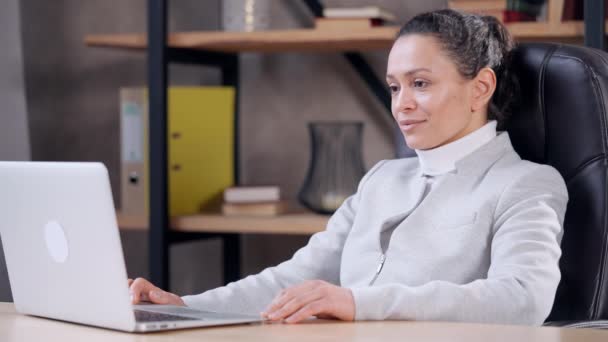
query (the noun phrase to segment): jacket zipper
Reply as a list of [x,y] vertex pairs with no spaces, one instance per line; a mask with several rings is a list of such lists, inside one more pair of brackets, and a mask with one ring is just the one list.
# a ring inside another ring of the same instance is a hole
[[368,286],[370,286],[375,282],[379,275],[382,270],[383,267],[386,260],[386,258],[385,254],[382,254],[375,274],[373,278],[370,282]]
[[[391,220],[393,225],[403,222],[420,204],[424,200],[427,188],[429,187],[429,182],[427,177],[425,176],[424,182],[425,182],[424,186],[421,193],[420,193],[415,205],[407,213],[394,216],[390,219],[394,219],[398,217],[397,221]],[[383,252],[381,255],[379,264],[378,264],[376,272],[372,280],[370,281],[368,286],[371,286],[377,279],[383,268],[384,264],[386,260],[386,251],[388,250],[388,246],[383,247],[380,242],[380,248]],[[390,236],[389,238],[389,244],[390,242]]]

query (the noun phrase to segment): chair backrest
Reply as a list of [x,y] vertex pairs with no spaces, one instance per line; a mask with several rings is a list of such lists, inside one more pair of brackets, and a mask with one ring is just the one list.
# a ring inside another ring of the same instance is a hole
[[516,151],[525,159],[554,166],[565,179],[569,194],[569,201],[565,219],[560,266],[562,277],[552,312],[548,320],[585,320],[608,319],[608,190],[607,186],[608,168],[607,160],[608,140],[607,114],[608,98],[608,53],[598,50],[579,46],[540,44],[520,44],[514,52],[513,67],[520,84],[520,101],[513,107],[513,113],[506,126]]

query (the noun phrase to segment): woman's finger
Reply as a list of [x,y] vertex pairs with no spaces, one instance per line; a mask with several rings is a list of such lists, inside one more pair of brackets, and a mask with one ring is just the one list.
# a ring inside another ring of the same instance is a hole
[[320,299],[315,301],[311,302],[304,306],[294,313],[286,318],[284,322],[289,324],[298,323],[311,317],[314,316],[323,314],[325,312],[327,300]]
[[149,295],[148,295],[150,291],[158,289],[154,285],[145,279],[141,278],[136,278],[131,284],[129,289],[131,297],[132,304],[137,304],[143,301],[150,301]]
[[290,289],[285,289],[280,292],[272,301],[269,305],[267,309],[261,313],[263,317],[268,318],[270,314],[274,312],[283,305],[284,302],[288,301],[291,297],[289,293]]
[[275,311],[268,314],[267,318],[274,321],[278,321],[290,316],[296,312],[310,303],[315,301],[321,299],[323,296],[322,292],[315,289],[310,290],[306,289],[302,289],[299,293],[295,294],[293,298]]
[[283,290],[275,297],[266,310],[262,312],[262,316],[267,318],[273,313],[281,308],[288,302],[293,299],[296,294],[303,292],[307,292],[311,290],[319,284],[314,281],[309,281]]
[[155,290],[153,290],[148,293],[149,298],[152,303],[157,304],[170,304],[170,300],[171,300],[170,294],[166,292],[159,289]]

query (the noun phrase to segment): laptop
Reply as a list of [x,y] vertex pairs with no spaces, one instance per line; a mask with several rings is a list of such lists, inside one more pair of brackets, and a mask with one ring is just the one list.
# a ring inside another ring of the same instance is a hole
[[0,235],[5,255],[11,289],[16,309],[19,313],[131,332],[146,332],[185,328],[248,323],[261,321],[260,316],[253,316],[200,311],[185,307],[162,305],[132,305],[130,301],[126,270],[107,170],[103,164],[97,163],[0,162]]

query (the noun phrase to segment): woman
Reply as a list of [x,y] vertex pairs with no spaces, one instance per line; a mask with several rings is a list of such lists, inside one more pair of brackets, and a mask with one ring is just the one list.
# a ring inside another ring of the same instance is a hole
[[502,127],[513,81],[509,75],[508,62],[513,43],[506,29],[494,18],[442,10],[416,16],[401,29],[389,55],[386,79],[392,95],[392,112],[409,146],[417,151],[418,158],[381,161],[370,170],[360,183],[357,192],[347,200],[331,218],[326,230],[317,234],[289,260],[255,275],[199,295],[182,297],[162,291],[142,278],[131,283],[135,303],[142,297],[156,303],[186,305],[205,310],[250,313],[261,312],[267,319],[298,322],[313,316],[352,320],[380,320],[387,319],[464,321],[539,325],[550,313],[560,276],[558,265],[563,220],[568,198],[564,180],[552,167],[521,160],[513,149],[507,132],[496,133],[497,124]]

